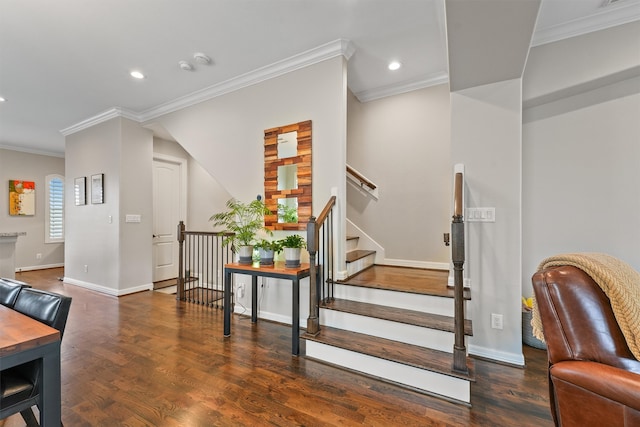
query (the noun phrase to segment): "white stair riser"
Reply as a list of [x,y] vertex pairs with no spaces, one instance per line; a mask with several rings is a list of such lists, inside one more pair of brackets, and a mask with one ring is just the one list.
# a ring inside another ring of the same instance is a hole
[[470,403],[470,383],[466,380],[422,369],[335,347],[312,341],[307,339],[306,346],[306,356],[349,369],[415,388],[423,391],[440,395],[466,403]]
[[348,278],[367,268],[373,265],[375,261],[375,253],[366,256],[355,261],[347,263],[347,272]]
[[355,332],[433,349],[451,353],[453,352],[454,339],[454,334],[449,332],[432,329],[385,320],[332,310],[322,309],[320,317],[322,325]]
[[380,305],[448,316],[454,316],[454,300],[450,298],[416,294],[404,292],[398,292],[381,289],[335,284],[335,298],[344,299]]
[[358,243],[359,239],[355,238],[353,239],[347,239],[346,250],[346,252],[349,252],[357,249],[358,247]]

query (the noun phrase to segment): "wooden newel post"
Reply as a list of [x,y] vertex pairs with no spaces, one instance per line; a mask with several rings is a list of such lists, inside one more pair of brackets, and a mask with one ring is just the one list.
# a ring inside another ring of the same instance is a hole
[[317,262],[318,238],[316,218],[317,217],[311,216],[307,224],[307,249],[309,253],[310,283],[309,310],[309,316],[307,322],[307,334],[316,335],[320,332],[319,323],[319,293],[318,291],[319,283],[317,283]]
[[457,372],[468,374],[468,369],[466,361],[467,356],[466,351],[464,333],[464,294],[463,269],[465,258],[464,225],[462,207],[462,174],[458,173],[455,180],[455,189],[454,214],[451,229],[452,259],[454,270],[454,324],[455,334],[454,347],[453,370]]
[[183,221],[180,221],[177,227],[177,239],[179,243],[179,265],[178,270],[177,291],[176,300],[182,300],[184,296],[184,274],[183,276],[184,268],[183,269],[184,258],[183,260],[184,253],[183,249],[185,237],[184,233],[185,231],[185,226]]

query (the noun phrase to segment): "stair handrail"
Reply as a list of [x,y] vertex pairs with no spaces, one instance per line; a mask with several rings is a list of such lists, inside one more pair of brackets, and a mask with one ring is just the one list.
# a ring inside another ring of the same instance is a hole
[[465,259],[463,191],[464,176],[462,172],[455,173],[454,188],[454,213],[451,226],[451,235],[452,261],[454,268],[454,329],[453,370],[461,373],[468,374],[467,359],[464,331],[464,302],[463,269]]
[[[310,281],[309,306],[309,316],[307,320],[307,334],[316,335],[320,332],[319,319],[320,288],[322,281],[322,277],[326,277],[328,282],[333,281],[333,231],[332,210],[336,203],[336,196],[331,196],[329,200],[317,218],[312,215],[307,224],[307,249],[309,253]],[[322,256],[323,262],[318,266],[318,253],[321,248],[320,230],[328,223],[329,231],[323,233],[325,237]]]
[[346,164],[346,172],[351,175],[356,179],[359,181],[361,186],[366,186],[370,188],[370,190],[374,190],[378,187],[376,185],[350,166]]

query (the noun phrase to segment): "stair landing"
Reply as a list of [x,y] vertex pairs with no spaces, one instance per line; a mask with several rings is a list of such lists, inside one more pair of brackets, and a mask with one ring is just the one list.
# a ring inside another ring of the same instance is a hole
[[[380,265],[376,264],[361,272],[356,275],[345,280],[335,282],[342,284],[395,291],[452,298],[454,297],[454,292],[452,288],[448,286],[448,271]],[[469,289],[464,289],[464,298],[468,301],[471,297]]]

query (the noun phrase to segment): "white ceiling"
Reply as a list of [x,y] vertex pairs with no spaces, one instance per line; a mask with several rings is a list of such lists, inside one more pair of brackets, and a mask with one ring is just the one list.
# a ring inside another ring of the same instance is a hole
[[[115,108],[143,117],[193,94],[249,77],[277,64],[300,64],[300,57],[319,57],[319,52],[338,45],[348,52],[354,48],[348,67],[348,87],[363,101],[448,81],[448,68],[443,0],[57,0],[0,0],[0,95],[8,100],[0,105],[0,147],[61,155],[65,152],[63,130]],[[617,0],[610,6],[602,7],[607,0],[542,0],[532,46],[640,19],[640,0]],[[197,64],[192,57],[197,51],[212,57],[212,65]],[[391,72],[385,67],[390,60],[399,60],[404,65],[399,71]],[[147,79],[136,81],[128,75],[135,68],[147,74]],[[183,60],[193,63],[195,71],[182,71],[177,64]],[[514,0],[474,0],[489,4],[508,3]]]

